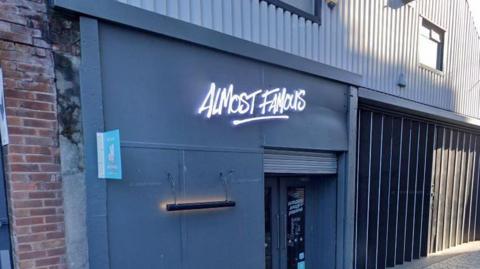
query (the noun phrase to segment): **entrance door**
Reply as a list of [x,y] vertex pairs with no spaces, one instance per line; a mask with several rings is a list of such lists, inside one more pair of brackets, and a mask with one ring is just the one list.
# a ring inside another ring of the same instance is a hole
[[319,235],[318,231],[319,223],[317,219],[318,215],[314,217],[314,212],[318,212],[318,192],[315,187],[313,181],[307,177],[280,177],[268,176],[265,181],[265,251],[266,269],[295,269],[318,268],[316,260],[318,256],[315,252],[318,252],[319,246]]

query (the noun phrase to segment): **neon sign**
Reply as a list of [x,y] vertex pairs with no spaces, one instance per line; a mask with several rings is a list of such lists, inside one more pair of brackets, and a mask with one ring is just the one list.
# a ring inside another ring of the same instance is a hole
[[304,98],[306,94],[305,89],[298,89],[290,92],[285,88],[276,88],[269,90],[264,90],[260,89],[251,93],[234,91],[234,87],[231,83],[228,88],[217,88],[216,83],[211,83],[210,88],[200,107],[197,112],[204,115],[209,119],[215,116],[228,115],[238,116],[239,118],[232,121],[232,125],[239,125],[255,121],[270,120],[283,120],[290,119],[286,112],[302,112],[306,107],[306,102]]

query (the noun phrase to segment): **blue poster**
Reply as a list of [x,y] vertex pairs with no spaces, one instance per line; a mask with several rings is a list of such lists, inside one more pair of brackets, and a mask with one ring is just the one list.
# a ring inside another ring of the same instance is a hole
[[98,177],[106,179],[122,179],[122,167],[121,160],[120,141],[120,137],[119,130],[110,131],[101,133],[97,133],[97,146],[98,168]]

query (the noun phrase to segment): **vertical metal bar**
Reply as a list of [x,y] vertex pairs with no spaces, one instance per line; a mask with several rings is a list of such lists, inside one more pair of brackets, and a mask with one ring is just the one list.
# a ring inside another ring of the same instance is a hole
[[412,128],[412,122],[410,123],[409,134],[408,157],[407,168],[407,174],[405,194],[405,217],[403,225],[404,225],[403,235],[404,239],[403,244],[403,261],[405,261],[405,255],[406,243],[407,239],[406,237],[408,226],[407,228],[408,214],[408,195],[410,176],[410,164],[411,158]]
[[[477,179],[476,177],[477,184],[475,202],[475,217],[473,233],[473,240],[477,240],[477,230],[478,212],[478,203],[480,187],[480,170],[477,174]],[[477,169],[480,169],[480,158],[478,158],[477,167]],[[480,152],[478,152],[478,147],[476,150],[476,154],[479,154]],[[477,137],[478,139],[478,136]]]
[[437,239],[438,237],[437,243],[436,250],[439,251],[443,250],[444,235],[445,213],[445,203],[446,195],[445,197],[446,187],[446,172],[448,169],[448,150],[446,150],[448,141],[446,141],[450,139],[448,135],[448,130],[445,128],[443,128],[442,150],[441,169],[440,174],[439,189],[437,217]]
[[287,249],[287,239],[288,241],[287,236],[287,214],[285,213],[283,213],[283,219],[282,217],[283,223],[283,248],[284,250]]
[[400,155],[399,162],[398,180],[397,187],[397,203],[396,222],[395,245],[395,251],[394,260],[396,263],[397,259],[397,252],[398,232],[398,227],[399,227],[398,223],[399,203],[400,190],[401,174],[402,167],[401,166],[402,160],[401,155],[402,157],[402,152],[403,146],[402,148],[403,142],[403,131],[404,119],[403,116],[401,121],[400,140],[400,146],[399,157]]
[[441,152],[438,148],[438,138],[439,134],[438,125],[434,126],[435,133],[434,131],[433,148],[434,152],[432,170],[432,180],[430,188],[430,212],[429,223],[428,243],[429,247],[428,249],[428,253],[435,253],[435,244],[437,233],[436,229],[437,227],[437,209],[436,204],[438,199],[437,194],[437,171],[441,166],[441,162],[439,162],[441,158]]
[[424,162],[423,164],[424,168],[423,177],[422,192],[421,207],[420,222],[419,243],[418,256],[421,257],[422,241],[423,238],[422,233],[424,226],[423,228],[424,210],[424,205],[425,185],[426,178],[427,162],[427,157],[428,143],[429,127],[427,123],[426,125],[425,143]]
[[470,141],[469,139],[467,143],[467,135],[468,134],[464,133],[464,144],[462,152],[462,162],[460,182],[459,197],[459,201],[457,211],[458,209],[458,216],[456,235],[456,243],[457,245],[462,243],[462,233],[463,213],[464,194],[465,190],[465,176],[467,168],[468,170],[467,164],[468,166],[468,155],[466,151],[470,148]]
[[401,152],[401,143],[402,129],[401,118],[397,117],[392,117],[392,129],[399,130],[401,132],[392,131],[391,146],[392,144],[391,157],[390,184],[389,195],[390,197],[388,213],[389,212],[388,228],[387,255],[387,266],[394,266],[396,262],[395,260],[397,240],[396,242],[398,218],[397,220],[398,204],[398,193],[399,169],[400,160]]
[[[368,181],[367,208],[367,212],[369,215],[370,209],[370,200],[371,178],[371,165],[372,145],[372,138],[373,116],[373,112],[370,112],[370,130],[369,135],[370,139],[369,152],[369,159],[368,166],[369,164],[368,173]],[[365,257],[366,262],[365,263],[367,267],[368,265],[368,253],[369,223],[369,218],[367,215],[367,218],[366,223],[367,221],[366,230],[366,241],[365,239],[366,249],[365,253],[366,259]]]
[[[376,256],[378,260],[378,252],[379,234],[380,214],[380,203],[381,203],[380,199],[381,195],[382,175],[382,168],[383,146],[384,126],[384,115],[382,115],[381,124],[381,130],[380,147],[380,151],[379,161],[380,159],[378,173],[379,179],[378,186],[378,190],[377,195],[378,193],[377,204],[377,216],[376,247]],[[378,268],[378,261],[379,260],[375,261],[375,268]]]
[[349,112],[348,122],[349,126],[349,132],[348,137],[349,144],[347,153],[345,153],[347,161],[344,186],[345,186],[345,195],[343,198],[343,202],[345,206],[345,210],[343,216],[345,220],[343,224],[340,222],[343,226],[345,230],[345,233],[342,253],[337,252],[337,256],[339,256],[343,263],[337,262],[337,265],[346,269],[353,269],[355,262],[354,252],[352,250],[352,243],[356,247],[355,235],[356,219],[356,202],[355,204],[357,178],[358,173],[356,173],[357,163],[357,154],[358,148],[357,137],[359,136],[358,127],[358,117],[359,113],[358,104],[358,89],[354,87],[350,87],[350,95],[348,108]]
[[[389,232],[389,228],[390,210],[390,202],[391,196],[390,198],[391,191],[391,187],[392,167],[392,158],[393,152],[392,154],[393,148],[393,136],[391,132],[390,135],[390,146],[389,167],[388,183],[387,208],[386,233],[385,254],[385,258],[384,265],[386,268],[387,264],[387,257],[388,253],[387,252],[389,243],[388,241],[389,235],[388,237]],[[394,119],[392,117],[391,124],[391,130],[393,130],[394,123]]]
[[470,187],[469,206],[469,214],[468,225],[467,238],[467,242],[471,241],[470,240],[471,226],[472,212],[473,196],[474,192],[473,192],[475,185],[476,162],[476,158],[477,156],[476,152],[477,146],[477,136],[474,137],[475,141],[473,151],[473,157],[472,170]]
[[433,150],[432,159],[432,169],[430,189],[430,197],[429,214],[427,242],[427,252],[428,254],[432,253],[432,235],[433,210],[434,199],[432,195],[432,192],[434,192],[435,184],[436,159],[436,155],[437,153],[436,149],[437,133],[437,127],[438,126],[434,125],[434,131],[433,142],[432,140],[433,145],[432,150]]
[[457,210],[458,200],[458,195],[459,183],[458,185],[459,171],[458,167],[459,163],[459,148],[460,132],[456,129],[456,140],[454,148],[454,153],[453,174],[452,179],[453,183],[451,200],[451,208],[450,206],[451,213],[450,228],[449,247],[455,246],[455,229],[457,221],[458,214]]
[[[467,196],[466,196],[464,209],[465,211],[463,234],[463,241],[464,243],[468,242],[469,235],[470,221],[471,215],[470,217],[471,210],[472,190],[473,182],[475,167],[475,150],[477,142],[476,137],[476,136],[473,138],[474,142],[473,148],[471,148],[470,154],[472,159],[470,171],[470,176],[468,179],[468,187],[466,191]],[[472,137],[472,134],[469,135]]]
[[[359,200],[358,202],[359,197],[358,192],[359,194],[359,171],[360,149],[361,127],[361,110],[359,110],[358,113],[357,119],[358,123],[357,132],[358,132],[357,139],[357,147],[356,172],[355,199],[356,200],[355,205],[355,216],[358,216],[358,208]],[[355,217],[354,240],[354,261],[353,265],[354,269],[357,269],[357,256],[358,224],[358,219],[359,218]]]
[[417,157],[416,161],[415,182],[415,190],[413,194],[413,221],[411,242],[412,246],[411,251],[411,256],[412,260],[414,257],[413,252],[414,254],[415,231],[417,229],[415,225],[416,217],[415,212],[416,214],[416,201],[417,195],[418,189],[417,191],[418,177],[418,173],[419,155],[420,145],[421,129],[421,125],[419,122],[418,128],[417,147],[417,151],[416,153]]
[[447,152],[445,175],[445,192],[444,211],[443,240],[442,249],[448,248],[450,244],[450,236],[451,214],[451,197],[452,187],[450,173],[451,175],[452,167],[451,163],[452,159],[453,131],[451,128],[449,131],[450,135],[449,134],[448,148],[446,144],[445,152],[446,150]]
[[277,236],[277,250],[280,250],[280,244],[281,232],[280,219],[280,215],[278,212],[275,214],[276,218],[276,222],[277,226],[276,224]]
[[469,227],[465,227],[466,221],[468,217],[467,215],[466,217],[467,211],[468,203],[470,187],[471,175],[471,167],[473,159],[472,144],[472,136],[471,134],[469,135],[470,139],[469,154],[469,158],[467,168],[467,174],[465,180],[465,191],[463,209],[463,218],[461,230],[461,242],[465,244],[465,228]]

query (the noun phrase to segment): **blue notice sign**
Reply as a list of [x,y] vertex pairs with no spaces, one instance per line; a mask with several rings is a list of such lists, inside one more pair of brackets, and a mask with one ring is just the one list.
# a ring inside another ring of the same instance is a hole
[[121,162],[120,141],[120,137],[119,130],[108,131],[110,132],[97,133],[97,146],[98,168],[98,177],[106,179],[122,179],[122,167]]

